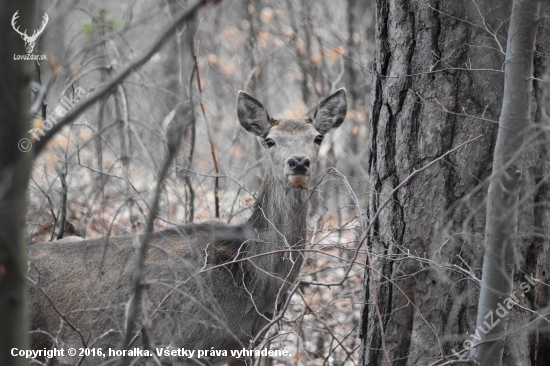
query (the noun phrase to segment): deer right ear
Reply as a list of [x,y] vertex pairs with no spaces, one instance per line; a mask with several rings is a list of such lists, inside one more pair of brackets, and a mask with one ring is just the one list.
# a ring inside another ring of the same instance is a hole
[[341,88],[320,102],[313,119],[313,123],[316,129],[323,135],[331,130],[338,128],[344,121],[347,111],[347,103],[346,92],[344,88]]
[[266,136],[271,125],[270,118],[265,108],[262,103],[243,91],[239,91],[237,107],[237,113],[240,124],[248,132],[257,136]]

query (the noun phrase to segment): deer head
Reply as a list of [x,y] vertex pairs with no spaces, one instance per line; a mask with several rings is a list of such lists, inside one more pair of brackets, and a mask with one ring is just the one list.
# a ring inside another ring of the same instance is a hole
[[314,114],[313,118],[301,119],[277,120],[270,118],[264,106],[257,100],[245,92],[240,91],[237,105],[238,119],[244,129],[258,137],[262,145],[268,152],[270,159],[271,178],[295,190],[305,189],[315,166],[320,146],[326,133],[340,126],[344,120],[347,110],[346,90],[342,88],[320,102]]
[[19,31],[19,26],[16,27],[16,21],[18,17],[19,19],[18,11],[12,16],[12,21],[11,23],[14,30],[21,35],[22,39],[25,41],[25,45],[27,53],[31,53],[35,47],[35,43],[40,34],[44,31],[49,19],[47,14],[44,14],[43,19],[42,25],[40,29],[33,32],[32,36],[28,36],[26,32],[27,30],[23,32]]

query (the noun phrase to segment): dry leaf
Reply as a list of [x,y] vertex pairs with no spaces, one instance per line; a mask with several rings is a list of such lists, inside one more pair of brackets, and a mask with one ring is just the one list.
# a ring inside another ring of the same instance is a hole
[[227,60],[223,58],[220,58],[218,64],[220,68],[225,74],[229,76],[233,75],[236,71],[236,67]]
[[338,46],[336,47],[335,47],[331,50],[327,52],[326,51],[327,57],[333,62],[337,62],[340,56],[341,55],[347,55],[348,53],[348,51],[346,47],[342,46]]
[[285,26],[283,29],[283,33],[288,41],[291,41],[294,37],[294,31],[289,27]]
[[214,54],[210,54],[206,56],[206,60],[210,63],[213,64],[217,63],[218,59],[216,55]]
[[243,150],[240,146],[234,145],[232,149],[232,150],[231,154],[236,157],[238,157],[242,156],[244,152]]
[[269,32],[264,30],[265,31],[260,32],[257,39],[258,45],[261,48],[263,48],[267,46],[268,41],[270,37],[270,33]]
[[298,118],[298,117],[294,109],[288,108],[283,111],[284,116],[289,119],[293,119]]
[[75,63],[71,63],[71,70],[72,76],[77,76],[80,72],[80,67]]
[[323,57],[321,53],[319,51],[311,56],[311,62],[316,65],[317,65],[322,61],[322,57]]
[[272,21],[274,17],[274,13],[272,9],[269,7],[267,7],[263,9],[260,16],[261,20],[265,23],[268,23]]
[[41,117],[37,117],[33,122],[33,126],[36,130],[37,129],[42,127],[43,119]]
[[55,74],[59,74],[60,70],[60,66],[59,62],[57,58],[53,56],[49,56],[51,57],[48,60],[49,66],[53,73]]
[[227,42],[231,50],[235,50],[237,47],[246,37],[243,32],[242,32],[234,26],[229,26],[222,31],[220,35],[221,39]]

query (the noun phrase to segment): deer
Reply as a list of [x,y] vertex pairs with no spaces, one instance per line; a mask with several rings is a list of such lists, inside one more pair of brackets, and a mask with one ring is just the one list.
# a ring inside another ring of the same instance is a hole
[[[146,285],[148,289],[148,316],[152,329],[147,341],[143,331],[134,335],[128,349],[153,341],[156,355],[167,355],[166,350],[180,350],[180,354],[164,358],[162,362],[183,365],[225,364],[232,366],[251,364],[251,359],[231,352],[258,345],[265,330],[286,300],[303,264],[302,250],[307,242],[307,206],[309,199],[308,183],[313,175],[320,147],[326,134],[342,125],[347,112],[346,91],[342,88],[320,101],[311,119],[272,119],[261,102],[243,91],[239,92],[237,106],[238,121],[244,130],[257,137],[268,157],[262,182],[248,221],[241,224],[230,224],[217,220],[186,224],[154,232],[151,236],[146,257]],[[124,331],[125,304],[132,295],[130,285],[134,254],[131,236],[62,241],[30,245],[29,259],[31,339],[33,350],[51,347],[101,348],[108,357],[109,348],[115,349]],[[100,364],[91,358],[65,357],[58,357],[59,364]],[[208,350],[207,355],[198,359],[198,350]]]
[[48,22],[49,18],[47,14],[44,14],[43,19],[44,19],[41,26],[40,30],[34,30],[32,36],[27,36],[26,30],[23,32],[19,31],[19,26],[16,26],[16,21],[19,17],[17,10],[13,15],[11,24],[14,30],[19,34],[20,34],[25,43],[25,47],[28,54],[32,53],[37,39],[44,30]]

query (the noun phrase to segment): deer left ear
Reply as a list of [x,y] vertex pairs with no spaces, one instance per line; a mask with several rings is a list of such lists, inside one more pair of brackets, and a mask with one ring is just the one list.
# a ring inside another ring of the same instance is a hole
[[237,113],[240,124],[245,130],[256,136],[266,136],[271,126],[271,120],[263,104],[248,94],[243,91],[239,91],[237,106]]
[[316,129],[323,135],[331,130],[338,128],[344,121],[347,111],[347,101],[345,88],[341,88],[320,102],[313,118],[313,123]]

